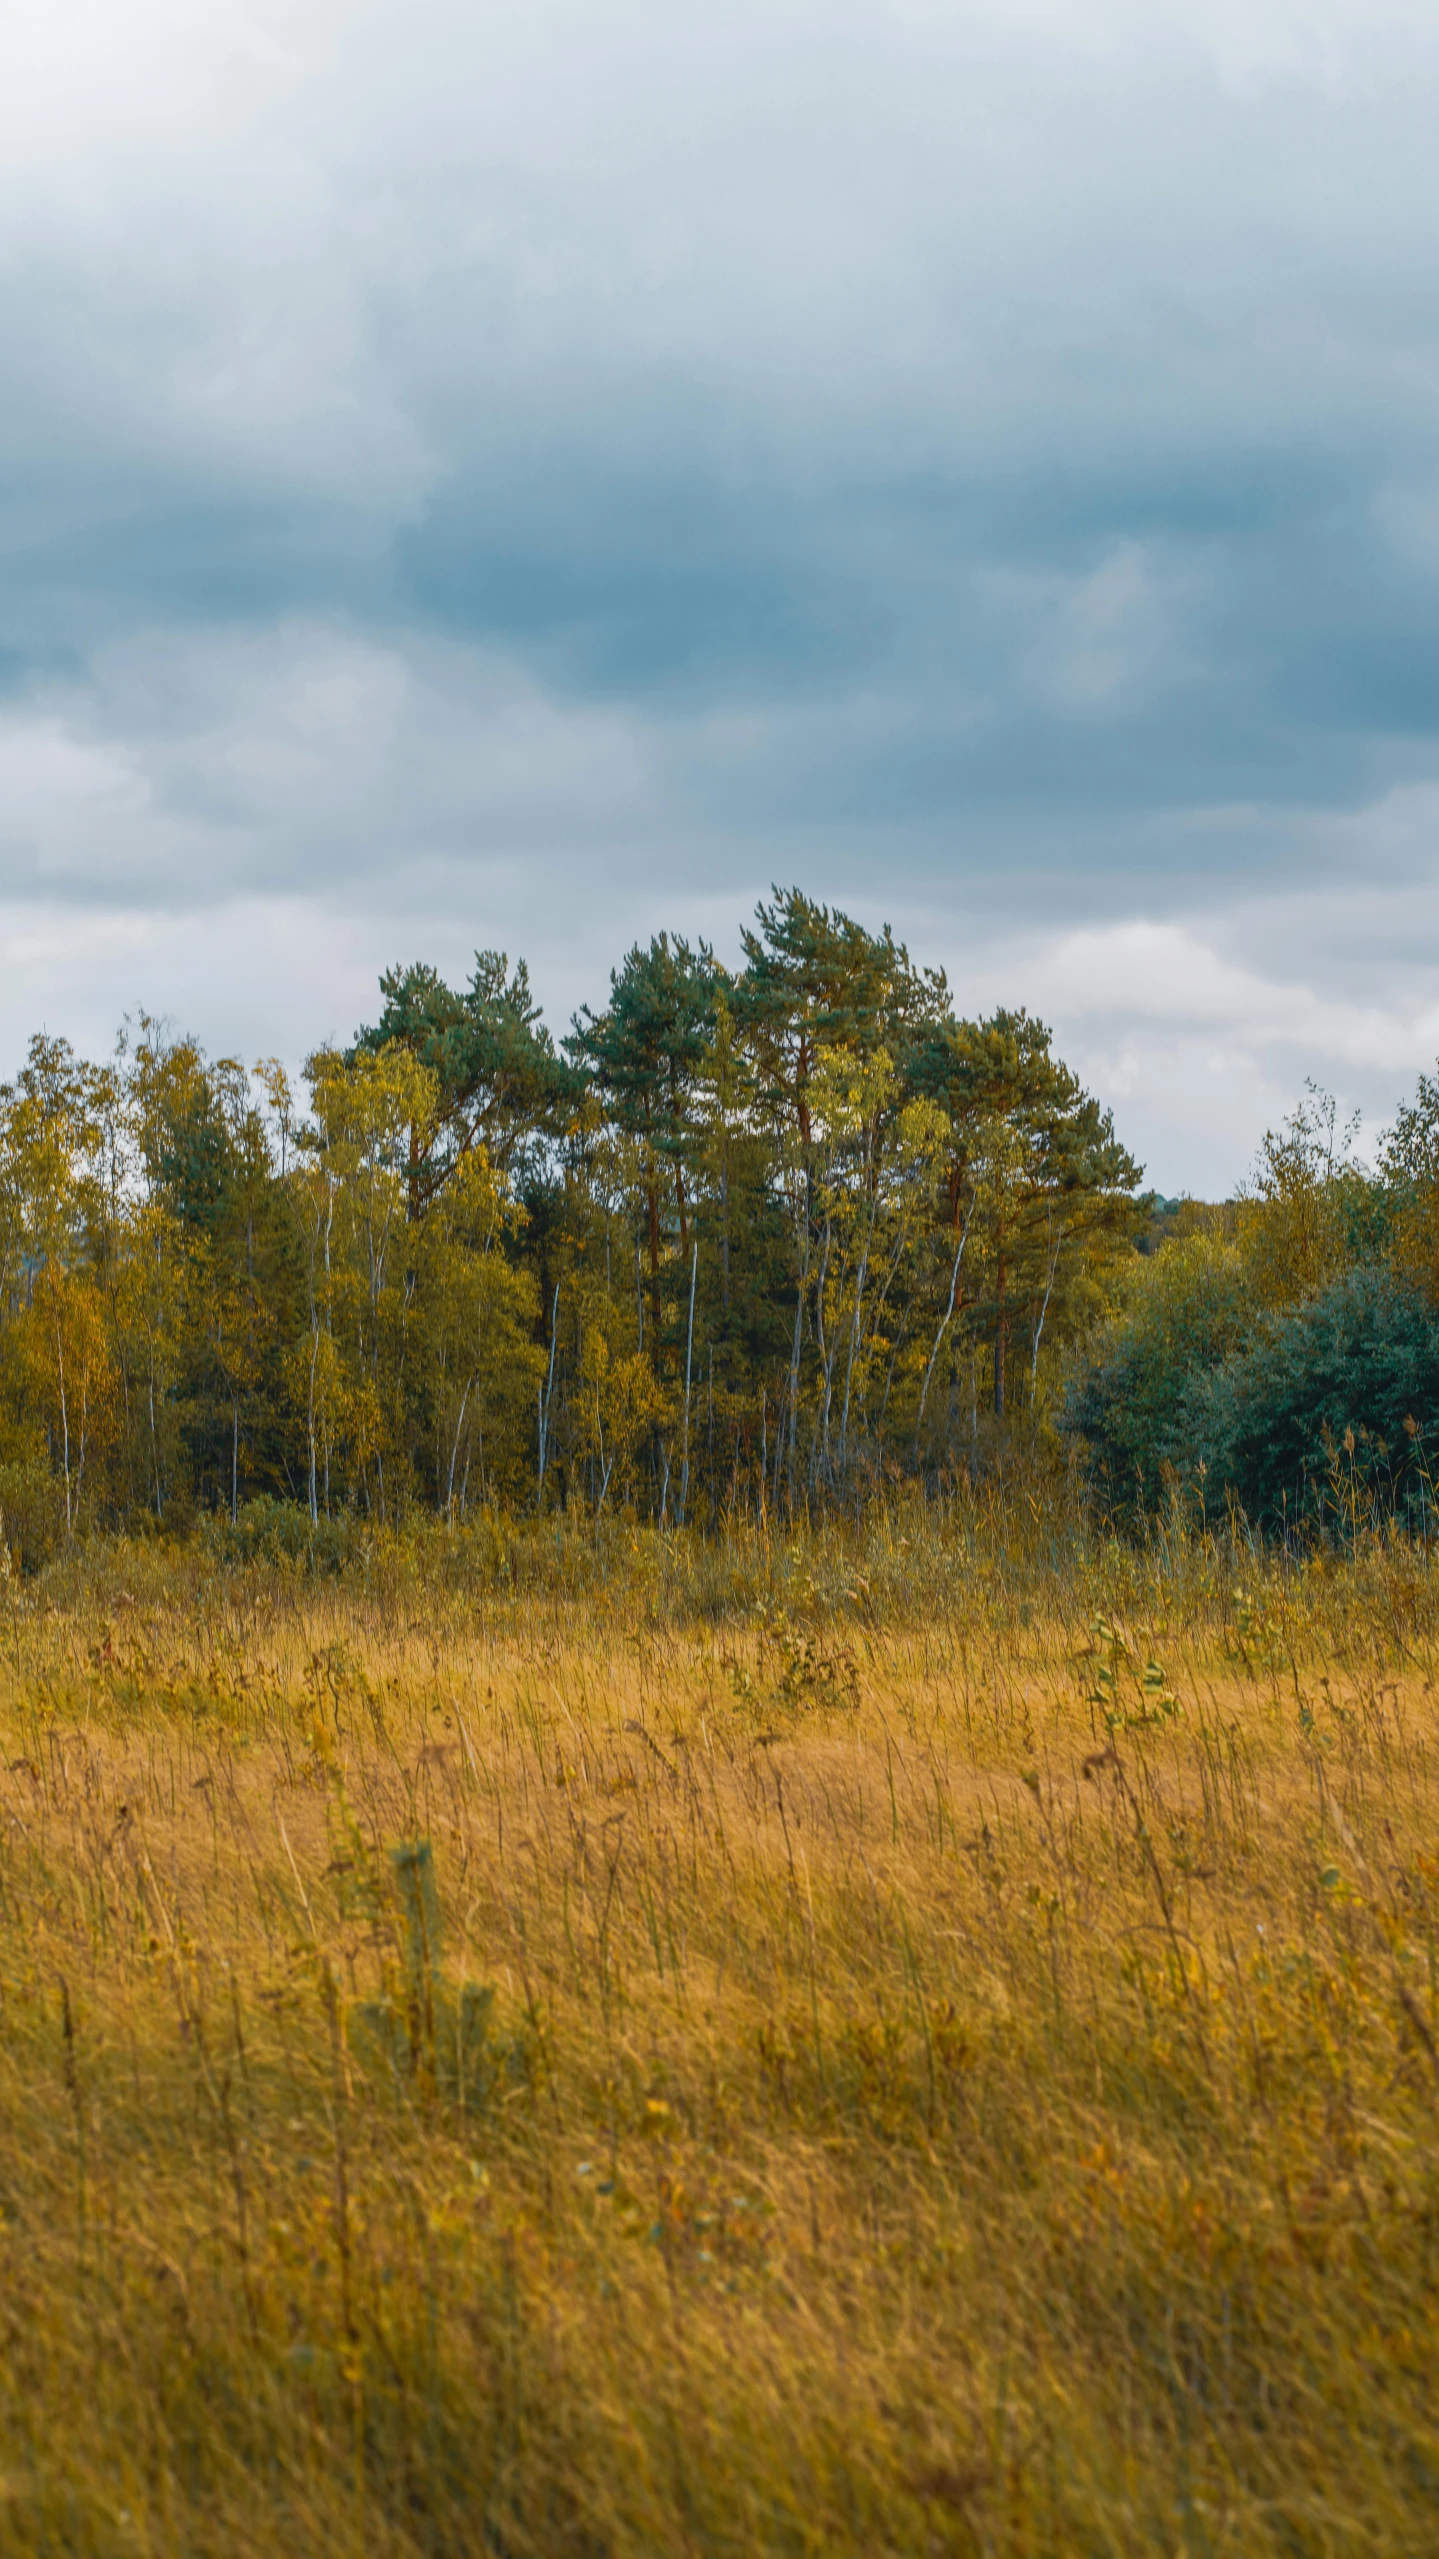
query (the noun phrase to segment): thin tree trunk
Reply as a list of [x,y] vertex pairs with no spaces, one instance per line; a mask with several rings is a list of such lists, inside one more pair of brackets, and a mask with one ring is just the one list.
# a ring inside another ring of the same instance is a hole
[[62,1427],[62,1457],[65,1493],[67,1539],[72,1532],[73,1523],[68,1410],[63,1349],[57,1300],[55,1296],[52,1274],[52,1307],[57,1357],[57,1369]]
[[[798,1288],[787,1396],[788,1412],[788,1465],[791,1499],[793,1495],[797,1450],[799,1385],[804,1307],[807,1290],[807,1235],[806,1250]],[[784,1456],[786,1434],[782,1426],[777,1434],[776,1477],[776,1502],[778,1497],[780,1471]]]
[[447,1523],[453,1525],[454,1477],[470,1388],[473,1382],[472,1378],[466,1382],[455,1432],[448,1474],[447,1499]]
[[976,1211],[978,1196],[977,1192],[961,1232],[952,1269],[951,1282],[945,1310],[940,1322],[925,1373],[917,1411],[915,1433],[915,1456],[918,1457],[920,1432],[934,1369],[955,1309],[960,1271],[969,1232]]
[[614,1464],[613,1457],[607,1464],[605,1458],[600,1397],[598,1381],[595,1388],[596,1418],[596,1441],[601,1477],[599,1493],[595,1501],[595,1518],[598,1519],[607,1491]]
[[319,1327],[312,1306],[312,1348],[307,1391],[307,1429],[309,1449],[309,1504],[313,1528],[318,1524],[318,1500],[315,1385],[320,1337]]
[[684,1428],[682,1475],[679,1509],[680,1525],[686,1523],[690,1464],[690,1417],[693,1338],[698,1248],[697,1237],[693,1246],[691,1284],[689,1295],[685,1381]]
[[85,1372],[82,1371],[80,1395],[80,1431],[79,1458],[75,1486],[75,1511],[78,1518],[82,1496],[87,1447],[88,1397]]
[[824,1242],[816,1288],[816,1339],[820,1355],[823,1390],[819,1426],[812,1454],[812,1480],[816,1480],[819,1469],[828,1470],[829,1429],[832,1404],[833,1366],[835,1351],[829,1346],[825,1316],[825,1294],[832,1239],[832,1218],[827,1215],[824,1232]]
[[1050,1260],[1043,1299],[1033,1338],[1031,1365],[1031,1411],[1035,1403],[1037,1392],[1037,1367],[1041,1340],[1063,1243],[1063,1227],[1061,1223]]
[[155,1412],[154,1335],[147,1332],[147,1397],[152,1466],[154,1479],[157,1519],[163,1519],[163,1498],[158,1456],[158,1445]]
[[853,1375],[861,1330],[863,1297],[867,1277],[878,1205],[877,1192],[872,1195],[871,1209],[860,1266],[856,1279],[854,1308],[850,1333],[839,1440],[839,1473],[843,1477],[847,1455],[847,1439]]
[[1005,1355],[1007,1328],[1006,1284],[1007,1272],[1003,1243],[1001,1236],[997,1269],[997,1310],[995,1334],[994,1399],[993,1407],[996,1419],[1003,1420],[1005,1412]]
[[543,1487],[548,1457],[549,1428],[554,1382],[557,1342],[557,1316],[560,1287],[557,1281],[552,1304],[551,1339],[547,1386],[540,1399],[539,1421],[538,1476],[537,1506],[542,1506]]
[[660,1243],[658,1191],[651,1169],[647,1182],[647,1202],[651,1271],[651,1289],[653,1324],[657,1352],[660,1346],[662,1334],[662,1306],[659,1270],[660,1260]]

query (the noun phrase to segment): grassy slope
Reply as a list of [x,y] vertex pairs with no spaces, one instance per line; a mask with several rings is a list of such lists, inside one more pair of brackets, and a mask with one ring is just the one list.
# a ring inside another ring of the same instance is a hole
[[[1211,1557],[1154,1567],[1010,1542],[928,1532],[687,1565],[613,1548],[602,1588],[480,1598],[397,1561],[364,1592],[123,1553],[58,1575],[0,1622],[0,2545],[18,2552],[296,2553],[1416,2552],[1439,2548],[1435,1912],[1439,1902],[1439,1720],[1428,1668],[1429,1577],[1402,1556],[1232,1600]],[[433,1867],[396,1866],[390,1851],[420,1839]]]

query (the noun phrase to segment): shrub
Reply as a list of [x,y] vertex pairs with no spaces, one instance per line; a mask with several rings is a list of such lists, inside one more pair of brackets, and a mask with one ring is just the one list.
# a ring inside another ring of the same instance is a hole
[[1347,1531],[1400,1511],[1424,1519],[1430,1507],[1427,1449],[1439,1438],[1439,1325],[1417,1288],[1385,1265],[1350,1271],[1299,1308],[1273,1320],[1252,1347],[1232,1354],[1211,1375],[1194,1378],[1186,1392],[1181,1433],[1189,1465],[1204,1459],[1211,1487],[1224,1486],[1256,1523],[1276,1529],[1297,1518]]
[[0,1463],[0,1535],[26,1574],[37,1571],[57,1554],[64,1537],[64,1492],[42,1458]]
[[1233,1246],[1203,1233],[1167,1243],[1142,1266],[1135,1297],[1069,1395],[1063,1427],[1085,1441],[1091,1479],[1117,1513],[1126,1516],[1155,1507],[1162,1498],[1167,1470],[1187,1471],[1194,1461],[1187,1401],[1191,1387],[1244,1342],[1254,1321],[1252,1293],[1243,1262]]
[[348,1510],[313,1522],[305,1505],[262,1495],[241,1505],[236,1520],[218,1514],[205,1524],[205,1542],[221,1561],[235,1563],[266,1562],[295,1564],[314,1574],[338,1574],[362,1557],[369,1542],[368,1523]]

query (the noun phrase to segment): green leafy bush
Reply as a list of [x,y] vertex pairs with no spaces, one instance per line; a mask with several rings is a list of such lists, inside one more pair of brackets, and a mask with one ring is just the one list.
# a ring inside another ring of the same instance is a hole
[[1300,1526],[1347,1534],[1397,1515],[1427,1525],[1433,1510],[1428,1452],[1439,1442],[1439,1324],[1421,1292],[1386,1263],[1351,1268],[1298,1307],[1264,1313],[1256,1307],[1239,1253],[1206,1237],[1162,1247],[1148,1270],[1142,1291],[1070,1396],[1066,1426],[1084,1440],[1091,1482],[1115,1513],[1131,1522],[1176,1497],[1206,1516],[1235,1503],[1253,1524],[1277,1532]]
[[1192,1388],[1249,1339],[1256,1319],[1252,1291],[1243,1260],[1233,1246],[1203,1233],[1165,1244],[1143,1265],[1135,1297],[1071,1392],[1065,1415],[1065,1427],[1085,1441],[1092,1480],[1108,1505],[1125,1518],[1156,1508],[1163,1499],[1169,1475],[1191,1471],[1196,1456],[1187,1402]]
[[1306,1304],[1270,1322],[1261,1339],[1188,1387],[1182,1429],[1193,1461],[1205,1459],[1210,1486],[1223,1485],[1255,1523],[1276,1529],[1295,1519],[1350,1531],[1396,1513],[1427,1518],[1430,1507],[1428,1450],[1439,1442],[1439,1325],[1421,1293],[1402,1277],[1382,1265],[1349,1271]]

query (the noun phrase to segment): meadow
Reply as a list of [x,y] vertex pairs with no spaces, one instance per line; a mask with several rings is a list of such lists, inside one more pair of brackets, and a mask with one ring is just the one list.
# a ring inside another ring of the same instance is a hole
[[659,2554],[1421,2554],[1439,2548],[1439,1979],[1439,1568],[1400,1540],[1294,1565],[1212,1537],[1123,1546],[1020,1491],[996,1501],[899,1502],[861,1527],[699,1540],[625,1526],[378,1540],[331,1577],[220,1546],[92,1543],[0,1593],[0,2546],[48,2554],[458,2554],[633,2559]]

